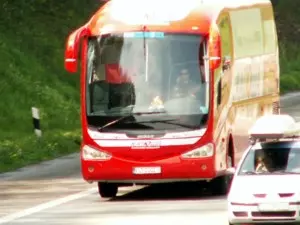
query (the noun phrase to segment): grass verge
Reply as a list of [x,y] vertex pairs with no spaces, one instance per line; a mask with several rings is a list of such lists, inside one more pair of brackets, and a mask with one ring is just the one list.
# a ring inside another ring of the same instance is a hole
[[19,137],[18,141],[14,141],[13,139],[7,139],[0,143],[0,152],[1,158],[0,171],[10,171],[31,164],[38,163],[42,161],[53,159],[73,152],[78,150],[78,145],[80,142],[80,130],[77,130],[70,132],[59,130],[51,130],[51,133],[45,133],[41,138],[37,138],[34,134],[30,135],[24,135],[23,137]]
[[300,53],[299,55],[300,49],[300,45],[296,43],[283,42],[281,43],[280,44],[280,68],[281,72],[280,83],[281,93],[284,94],[289,92],[293,92],[300,91]]
[[286,0],[282,1],[278,0],[271,0],[275,3],[274,9],[279,41],[280,56],[281,84],[281,93],[300,91],[300,46],[299,42],[300,30],[300,1],[290,0]]
[[[65,42],[68,34],[87,20],[99,6],[99,1],[89,0],[82,2],[81,0],[61,1],[40,0],[34,1],[12,0],[2,0],[0,10],[0,91],[1,95],[0,110],[0,172],[4,172],[42,161],[62,156],[70,153],[79,151],[79,145],[81,134],[80,130],[79,79],[79,74],[71,75],[64,71],[63,62]],[[38,139],[34,134],[31,111],[31,107],[36,107],[40,109],[41,125],[43,136]]]

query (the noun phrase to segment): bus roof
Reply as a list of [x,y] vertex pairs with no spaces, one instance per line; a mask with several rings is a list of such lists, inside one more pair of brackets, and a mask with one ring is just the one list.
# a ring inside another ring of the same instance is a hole
[[145,25],[148,30],[152,30],[164,32],[178,32],[204,34],[208,33],[212,21],[216,20],[219,14],[223,9],[227,8],[248,7],[255,4],[271,4],[270,0],[228,0],[224,1],[218,0],[187,0],[183,1],[165,0],[110,0],[103,5],[93,16],[87,24],[92,36],[95,36],[107,33],[123,32],[128,31],[141,31]]

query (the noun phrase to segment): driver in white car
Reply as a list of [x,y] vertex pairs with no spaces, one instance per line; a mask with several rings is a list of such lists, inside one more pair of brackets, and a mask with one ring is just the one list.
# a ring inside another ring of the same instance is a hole
[[255,171],[257,173],[262,173],[267,172],[269,171],[266,165],[266,161],[264,156],[262,155],[261,155],[257,157],[257,161]]

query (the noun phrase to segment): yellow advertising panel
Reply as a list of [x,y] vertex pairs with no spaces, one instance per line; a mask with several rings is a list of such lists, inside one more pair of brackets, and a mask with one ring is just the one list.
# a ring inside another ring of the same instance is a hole
[[237,58],[241,58],[253,56],[262,54],[264,52],[264,48],[263,43],[264,43],[263,34],[261,12],[260,8],[254,8],[252,9],[246,9],[235,11],[230,11],[230,16],[232,27],[233,32],[234,52],[234,56],[237,60]]

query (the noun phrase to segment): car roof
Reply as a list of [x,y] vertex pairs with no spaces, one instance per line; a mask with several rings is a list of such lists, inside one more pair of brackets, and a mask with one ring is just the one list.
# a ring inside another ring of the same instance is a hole
[[254,151],[259,149],[270,148],[299,148],[300,150],[300,140],[296,139],[298,140],[279,140],[275,141],[259,142],[255,143],[254,145],[250,147],[250,150]]

